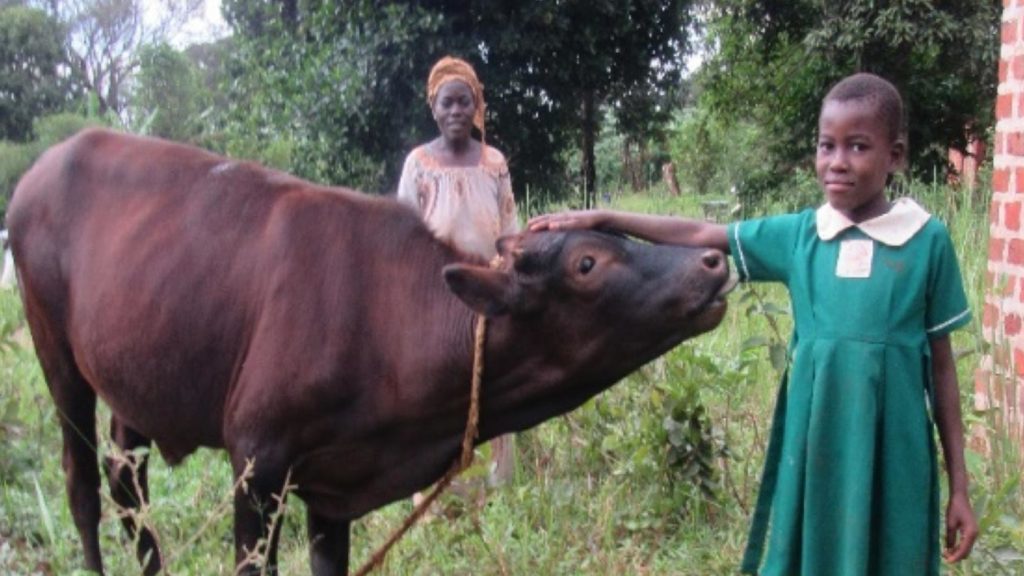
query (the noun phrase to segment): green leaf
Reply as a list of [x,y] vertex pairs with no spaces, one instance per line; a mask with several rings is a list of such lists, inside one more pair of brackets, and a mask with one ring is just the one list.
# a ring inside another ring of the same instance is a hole
[[771,365],[778,372],[783,372],[787,367],[787,346],[777,343],[772,345],[771,345],[769,350]]
[[741,351],[744,351],[756,348],[769,346],[771,341],[765,336],[761,335],[757,335],[748,338],[741,343],[740,347]]

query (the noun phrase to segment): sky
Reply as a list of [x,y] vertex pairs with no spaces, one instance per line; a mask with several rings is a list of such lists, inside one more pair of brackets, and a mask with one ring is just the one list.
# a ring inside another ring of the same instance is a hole
[[[181,49],[191,44],[205,42],[228,35],[230,30],[220,14],[220,0],[203,0],[203,7],[198,15],[175,32],[170,39],[170,43],[177,48]],[[143,0],[146,13],[159,13],[161,9],[160,2],[156,0]]]

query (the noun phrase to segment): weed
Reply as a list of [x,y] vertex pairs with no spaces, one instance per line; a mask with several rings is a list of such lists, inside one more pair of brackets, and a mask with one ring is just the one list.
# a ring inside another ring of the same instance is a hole
[[[733,294],[730,311],[719,329],[681,345],[575,411],[519,435],[517,472],[508,484],[488,494],[484,503],[415,528],[399,543],[378,572],[383,575],[648,575],[699,576],[735,574],[745,542],[751,506],[755,495],[791,325],[784,288],[761,286]],[[80,545],[64,497],[57,419],[22,326],[20,305],[14,293],[0,292],[0,503],[0,574],[74,574],[81,561]],[[967,453],[973,501],[984,532],[971,558],[947,570],[953,576],[1024,574],[1024,494],[1020,481],[1021,459],[1010,425],[997,410],[974,410],[973,373],[983,355],[1001,344],[987,344],[978,321],[953,335],[967,423],[985,433],[988,452],[973,448]],[[168,575],[230,575],[234,573],[231,503],[235,488],[223,453],[201,450],[172,472],[155,456],[150,461],[151,504],[139,520],[161,535]],[[949,224],[973,310],[979,311],[984,300],[987,234],[987,198],[983,191],[965,198],[951,188],[906,182],[898,193],[913,196]],[[359,565],[411,510],[407,498],[359,519],[352,527],[352,566]],[[278,565],[283,575],[309,572],[302,502],[293,498],[273,521],[286,532],[300,536],[282,538]],[[133,543],[125,542],[116,511],[106,500],[100,538],[110,574],[139,573]],[[612,198],[616,208],[665,214],[698,215],[707,196],[623,195]],[[557,208],[531,198],[531,213]],[[785,206],[767,206],[765,213],[779,213]],[[12,337],[17,346],[1,344]],[[100,451],[112,451],[105,440]]]

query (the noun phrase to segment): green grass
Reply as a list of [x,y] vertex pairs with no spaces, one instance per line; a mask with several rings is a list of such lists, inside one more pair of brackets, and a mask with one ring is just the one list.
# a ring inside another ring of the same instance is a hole
[[[731,309],[719,330],[687,342],[576,411],[519,435],[516,478],[481,501],[444,496],[437,517],[416,527],[394,548],[379,573],[391,575],[619,575],[623,574],[710,575],[736,574],[756,492],[778,377],[770,359],[769,346],[780,344],[767,319],[779,322],[781,335],[788,335],[788,303],[781,287],[759,286],[754,293],[744,288],[732,298]],[[20,344],[0,348],[0,574],[74,574],[81,565],[80,549],[64,495],[56,417],[33,354]],[[972,411],[974,371],[985,348],[980,326],[988,229],[986,201],[957,206],[945,187],[911,187],[911,193],[950,223],[977,320],[954,337],[966,421],[992,438],[992,456],[969,452],[973,502],[986,529],[971,558],[949,572],[958,575],[1024,573],[1024,495],[1018,482],[1022,464],[995,414]],[[223,452],[200,451],[172,472],[157,455],[151,465],[152,505],[147,519],[157,530],[172,575],[228,575],[233,573],[229,467]],[[366,516],[353,527],[352,569],[371,554],[412,508],[406,500]],[[308,574],[303,504],[292,498],[284,515],[281,557],[283,574]],[[138,574],[132,547],[124,538],[105,489],[102,543],[108,574]],[[702,198],[632,195],[615,198],[615,205],[626,210],[700,216]],[[0,342],[24,342],[20,306],[12,292],[0,292]],[[674,436],[666,430],[666,418],[675,429],[695,436]],[[686,451],[693,442],[701,449]]]

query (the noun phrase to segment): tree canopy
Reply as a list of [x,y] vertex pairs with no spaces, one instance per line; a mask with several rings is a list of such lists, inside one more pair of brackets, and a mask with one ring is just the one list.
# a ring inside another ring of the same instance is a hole
[[[434,133],[424,102],[424,86],[429,66],[448,52],[473,62],[487,87],[489,140],[506,151],[517,177],[515,186],[557,191],[565,189],[567,152],[582,150],[582,187],[594,190],[593,148],[604,110],[615,102],[631,109],[644,103],[636,94],[669,93],[680,83],[680,60],[686,45],[687,0],[507,1],[308,2],[229,0],[224,9],[246,52],[238,72],[244,92],[255,99],[270,98],[251,108],[257,114],[301,137],[304,176],[365,185],[376,180],[375,190],[393,186],[403,152]],[[640,130],[641,122],[627,123]]]
[[963,147],[969,135],[980,135],[992,122],[992,103],[995,98],[1001,1],[997,0],[886,0],[848,0],[826,3],[819,0],[716,0],[708,14],[710,43],[718,48],[701,70],[702,102],[725,117],[752,118],[766,128],[778,172],[783,172],[812,155],[820,101],[830,85],[842,77],[859,70],[876,73],[892,81],[902,93],[908,114],[911,167],[918,175],[945,174],[947,148]]
[[60,110],[73,94],[67,76],[61,73],[61,65],[66,63],[62,42],[64,33],[59,23],[40,9],[14,5],[0,8],[0,140],[26,141],[32,137],[32,125],[34,119]]
[[151,135],[184,142],[195,142],[200,135],[202,130],[202,119],[206,112],[208,98],[196,67],[185,54],[174,49],[165,43],[146,46],[140,50],[140,67],[137,78],[133,104],[138,125],[145,132]]
[[[437,134],[424,98],[429,67],[444,54],[466,58],[478,69],[488,103],[487,140],[507,153],[517,194],[562,196],[598,188],[596,151],[604,155],[602,176],[609,182],[639,182],[631,151],[655,148],[679,162],[679,172],[695,190],[717,190],[723,185],[769,190],[798,168],[809,166],[820,99],[832,82],[856,70],[873,71],[894,81],[907,103],[912,170],[921,175],[944,174],[947,150],[992,127],[1001,4],[998,0],[843,0],[529,0],[223,0],[222,9],[233,36],[181,52],[164,44],[170,31],[198,8],[198,0],[159,0],[161,18],[146,20],[141,0],[0,0],[0,136],[13,140],[32,138],[32,121],[57,111],[83,111],[81,93],[91,94],[89,112],[121,127],[191,142],[236,156],[256,159],[313,180],[387,193],[394,189],[405,153]],[[689,78],[684,69],[694,30],[702,28],[702,64]],[[613,163],[624,174],[617,179],[607,175]],[[606,158],[621,150],[621,161]],[[674,129],[671,143],[661,136]]]

